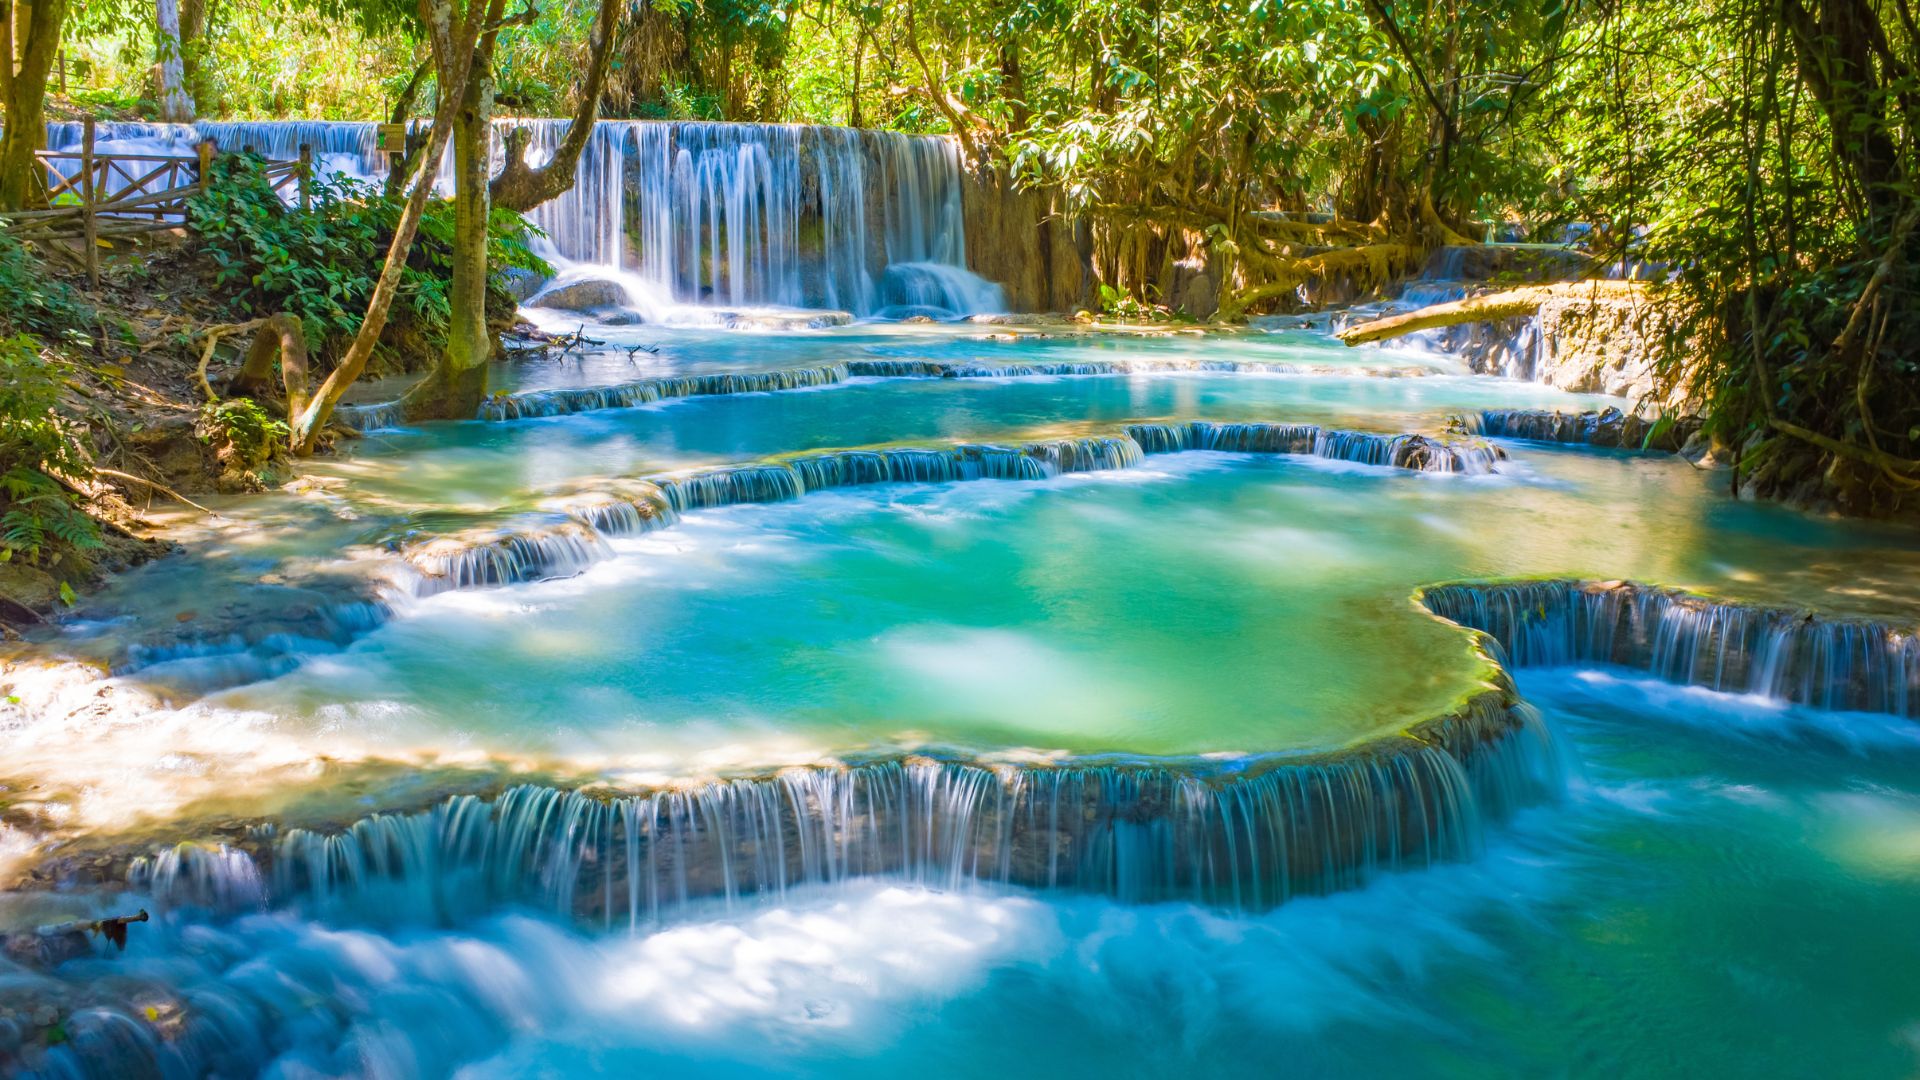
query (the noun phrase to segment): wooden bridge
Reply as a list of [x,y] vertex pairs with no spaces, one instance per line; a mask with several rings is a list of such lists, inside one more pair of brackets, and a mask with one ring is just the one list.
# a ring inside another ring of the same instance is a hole
[[[13,237],[77,259],[97,286],[99,250],[105,244],[184,227],[188,198],[209,188],[213,163],[220,153],[210,139],[197,144],[195,157],[95,153],[95,122],[86,120],[80,151],[38,151],[36,155],[44,169],[45,207],[0,214]],[[268,161],[263,172],[276,191],[305,207],[309,200],[308,181],[312,174],[312,147],[302,144],[298,161]],[[78,255],[61,242],[79,242]]]

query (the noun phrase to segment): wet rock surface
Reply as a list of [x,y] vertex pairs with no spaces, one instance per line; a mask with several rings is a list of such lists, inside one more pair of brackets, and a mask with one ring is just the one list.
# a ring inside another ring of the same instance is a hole
[[628,292],[621,284],[609,280],[587,279],[552,287],[535,295],[526,302],[529,306],[548,309],[581,312],[591,312],[601,309],[620,307],[630,302]]

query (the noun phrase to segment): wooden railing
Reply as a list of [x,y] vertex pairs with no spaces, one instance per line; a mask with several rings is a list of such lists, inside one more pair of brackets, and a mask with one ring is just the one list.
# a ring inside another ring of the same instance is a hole
[[[218,151],[210,139],[197,145],[195,157],[95,153],[95,123],[85,121],[81,151],[37,151],[44,173],[44,208],[4,213],[9,232],[20,240],[37,242],[51,250],[61,250],[54,241],[80,241],[80,259],[92,283],[98,282],[98,255],[102,242],[181,228],[185,224],[188,198],[208,189]],[[275,191],[306,206],[312,167],[312,148],[302,144],[298,161],[267,161],[263,173]]]

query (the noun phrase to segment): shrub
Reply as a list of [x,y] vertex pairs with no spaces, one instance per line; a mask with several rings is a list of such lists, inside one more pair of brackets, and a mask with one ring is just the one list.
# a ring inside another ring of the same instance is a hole
[[101,547],[97,525],[78,508],[72,496],[54,476],[86,476],[91,468],[83,431],[57,410],[65,381],[62,366],[41,356],[38,343],[26,334],[0,339],[0,459],[7,467],[0,475],[0,562],[20,556],[37,563],[57,545],[78,551]]
[[[388,196],[376,185],[338,174],[309,181],[309,208],[287,205],[266,177],[264,160],[252,154],[228,154],[216,160],[212,185],[189,201],[189,218],[218,269],[215,278],[242,317],[285,311],[300,317],[312,347],[350,336],[358,330],[403,207],[403,199]],[[454,224],[451,203],[441,200],[430,204],[400,283],[394,309],[396,322],[409,323],[435,340],[443,338],[450,318],[449,282]],[[518,267],[551,273],[526,245],[532,227],[517,214],[496,209],[489,227],[490,264],[499,269]]]
[[13,237],[0,232],[0,331],[34,333],[50,340],[64,339],[84,344],[91,342],[86,328],[95,320],[97,314],[66,286],[53,278]]
[[239,397],[205,405],[202,410],[201,425],[203,439],[225,443],[242,462],[258,462],[269,458],[290,433],[287,424],[269,415],[251,398]]

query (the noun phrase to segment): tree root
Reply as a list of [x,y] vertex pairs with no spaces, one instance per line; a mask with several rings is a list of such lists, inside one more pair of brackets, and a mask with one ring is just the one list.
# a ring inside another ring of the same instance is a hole
[[105,467],[95,466],[92,471],[97,474],[139,483],[165,496],[214,518],[219,518],[218,514],[209,508],[197,503],[174,490],[153,480],[133,474]]
[[1257,305],[1292,293],[1309,281],[1327,281],[1343,276],[1360,279],[1374,287],[1382,286],[1410,269],[1419,251],[1414,246],[1402,243],[1382,243],[1353,247],[1341,247],[1298,258],[1261,258],[1249,260],[1268,276],[1267,283],[1238,291],[1222,299],[1221,318],[1236,318]]

